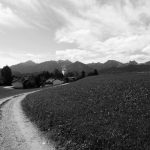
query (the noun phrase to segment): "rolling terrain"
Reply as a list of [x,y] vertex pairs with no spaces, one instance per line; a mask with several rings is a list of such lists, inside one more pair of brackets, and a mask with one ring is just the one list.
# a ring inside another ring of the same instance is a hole
[[[72,62],[68,60],[60,60],[58,61],[48,61],[40,63],[36,63],[32,61],[29,61],[22,63],[11,66],[11,68],[14,74],[18,74],[20,73],[24,74],[29,73],[36,73],[40,72],[45,71],[53,72],[56,68],[57,69],[61,71],[64,69],[68,72],[75,72],[80,73],[83,71],[87,72],[85,73],[87,74],[95,69],[96,69],[99,71],[106,70],[110,69],[110,70],[115,68],[115,69],[125,68],[129,67],[129,68],[133,67],[134,68],[137,66],[141,68],[142,71],[142,68],[147,68],[143,66],[147,66],[149,72],[150,64],[150,62],[140,63],[135,62],[137,61],[131,61],[127,63],[117,62],[119,61],[113,60],[109,60],[104,63],[99,63],[101,62],[96,63],[92,63],[86,64],[83,63],[78,61],[74,62]],[[126,69],[122,69],[124,70]],[[145,72],[145,69],[144,70]]]
[[46,90],[27,96],[25,100],[22,103],[23,110],[32,122],[36,123],[40,130],[45,133],[48,139],[52,139],[58,143],[58,149],[63,148],[69,150],[75,150],[79,149],[86,150],[100,150],[98,149],[107,150],[145,150],[150,149],[150,101],[150,73],[125,73],[123,74],[101,75],[93,77],[89,77],[70,84],[63,87],[58,87]]

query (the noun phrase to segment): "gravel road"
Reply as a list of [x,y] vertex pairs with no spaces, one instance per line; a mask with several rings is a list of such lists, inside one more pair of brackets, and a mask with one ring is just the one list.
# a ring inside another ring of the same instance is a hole
[[21,94],[17,96],[13,96],[8,98],[6,98],[0,101],[0,150],[55,150],[54,145],[51,141],[51,143],[48,143],[44,137],[38,130],[35,125],[34,125],[27,119],[22,110],[20,103],[25,97],[28,94],[30,94],[31,93],[26,93],[26,94]]

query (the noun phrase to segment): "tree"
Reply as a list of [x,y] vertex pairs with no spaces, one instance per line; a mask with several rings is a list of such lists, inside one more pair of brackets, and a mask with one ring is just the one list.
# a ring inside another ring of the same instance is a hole
[[65,77],[74,77],[75,76],[73,72],[67,72],[65,75]]
[[24,80],[23,83],[23,87],[26,89],[39,87],[38,86],[36,82],[36,78],[33,76],[31,76],[26,79],[22,79]]
[[84,78],[85,76],[85,71],[82,71],[81,73],[81,77]]
[[54,72],[54,77],[58,79],[62,79],[64,77],[62,73],[63,72],[61,72],[57,69],[55,69]]
[[88,76],[93,76],[98,75],[98,71],[95,69],[93,69],[95,70],[89,73],[88,72]]
[[7,66],[3,67],[3,69],[1,70],[1,74],[3,79],[4,84],[7,85],[11,85],[12,81],[12,73],[11,69]]
[[97,69],[94,69],[94,75],[98,75],[98,73]]

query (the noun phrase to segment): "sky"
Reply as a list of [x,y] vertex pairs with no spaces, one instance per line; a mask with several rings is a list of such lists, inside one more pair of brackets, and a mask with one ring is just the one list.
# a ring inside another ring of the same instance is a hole
[[150,0],[0,0],[0,67],[7,65],[11,65],[29,60],[32,60],[38,63],[49,60],[68,59],[72,61],[81,61],[85,63],[94,62],[104,62],[108,60],[117,60],[123,62],[127,62],[131,60],[135,60],[139,62],[143,62],[150,61]]

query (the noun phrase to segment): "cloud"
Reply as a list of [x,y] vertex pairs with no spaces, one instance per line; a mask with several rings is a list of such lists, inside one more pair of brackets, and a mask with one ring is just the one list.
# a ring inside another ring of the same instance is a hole
[[100,42],[100,41],[90,46],[89,44],[89,49],[74,49],[64,50],[58,51],[56,52],[57,58],[63,58],[73,60],[73,61],[80,60],[86,63],[93,62],[105,62],[106,60],[113,59],[124,62],[127,62],[131,60],[136,60],[140,62],[144,62],[149,60],[150,58],[150,44],[149,46],[150,41],[150,37],[149,35],[145,36],[141,35],[142,36],[133,35],[135,36],[131,36],[125,37],[127,36],[121,37],[123,36],[118,37],[114,37],[109,39],[104,42]]
[[[47,0],[42,1],[40,0],[1,0],[0,9],[0,17],[2,18],[0,21],[0,25],[17,27],[26,25],[34,29],[43,30],[47,32],[39,32],[43,34],[50,33],[50,38],[46,40],[51,40],[57,44],[59,48],[64,44],[71,44],[75,47],[71,48],[63,48],[63,46],[59,51],[57,47],[54,51],[56,51],[56,57],[62,59],[80,60],[84,62],[97,61],[105,61],[108,59],[116,59],[122,61],[128,61],[131,59],[135,59],[141,61],[150,59],[149,53],[150,33],[150,1],[146,0],[85,0],[57,0],[53,1]],[[40,61],[46,59],[47,59],[46,54],[41,57],[36,55],[32,57],[32,51],[28,56],[29,58],[36,59],[38,56]]]
[[19,53],[7,52],[0,52],[0,68],[6,65],[10,65],[10,66],[18,63],[23,62],[30,60],[35,61],[33,62],[39,63],[45,61],[49,61],[47,60],[54,59],[55,61],[55,56],[53,54],[49,53],[44,54],[40,53],[39,54],[29,53],[25,53],[25,52],[23,53],[19,52],[21,53],[17,52]]
[[134,59],[142,61],[150,59],[150,56],[146,56],[147,52],[143,52],[150,42],[150,35],[149,37],[150,29],[150,2],[143,0],[134,1],[132,0],[118,0],[114,1],[108,0],[89,0],[85,1],[79,0],[73,1],[75,0],[69,0],[73,4],[77,11],[77,13],[73,13],[63,8],[58,10],[59,9],[55,8],[57,12],[61,14],[65,18],[67,22],[65,26],[64,26],[56,32],[56,39],[59,43],[63,42],[70,43],[75,43],[78,45],[78,49],[66,50],[61,51],[56,53],[58,55],[63,57],[67,57],[73,59],[81,59],[85,61],[83,62],[88,62],[92,60],[90,56],[95,60],[103,61],[107,59],[116,59],[122,61],[129,61],[130,59]]
[[12,27],[17,27],[21,26],[26,27],[27,26],[26,23],[25,23],[16,15],[15,14],[9,7],[4,7],[0,2],[0,25]]
[[63,25],[64,21],[62,17],[56,12],[52,8],[60,5],[60,3],[64,5],[63,3],[56,0],[55,1],[43,0],[45,1],[37,0],[1,0],[1,3],[6,7],[12,10],[13,13],[21,20],[27,24],[31,27],[37,29],[42,29],[51,31],[55,31],[57,27],[58,28]]

